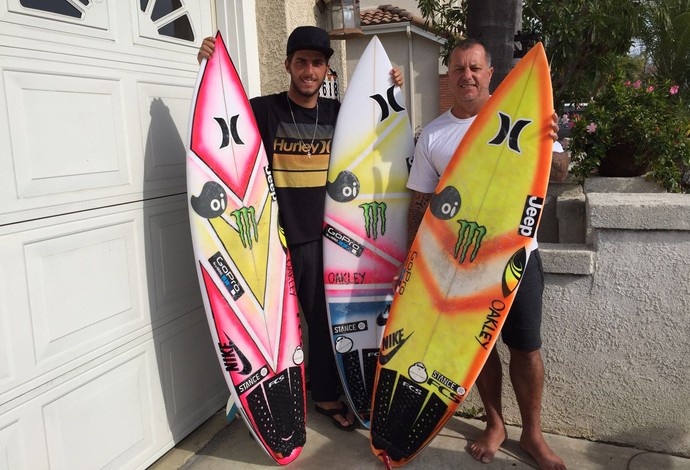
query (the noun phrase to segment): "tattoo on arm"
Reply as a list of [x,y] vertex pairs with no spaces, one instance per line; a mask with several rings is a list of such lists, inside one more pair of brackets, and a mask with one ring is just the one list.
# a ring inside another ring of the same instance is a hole
[[425,212],[434,193],[423,193],[415,191],[412,191],[412,197],[408,212],[408,225],[407,250],[409,251],[415,236],[423,218]]

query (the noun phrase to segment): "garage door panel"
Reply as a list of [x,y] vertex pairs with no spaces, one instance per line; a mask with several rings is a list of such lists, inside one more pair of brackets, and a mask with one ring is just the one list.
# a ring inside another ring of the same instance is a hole
[[28,304],[29,300],[26,282],[26,272],[22,247],[15,237],[9,236],[0,236],[0,283],[0,337],[3,341],[0,345],[0,416],[2,412],[1,406],[7,401],[17,396],[21,391],[12,389],[28,379],[35,370],[35,361],[31,322]]
[[6,311],[0,310],[1,319],[12,333],[9,342],[11,352],[7,378],[0,382],[0,404],[53,379],[59,375],[117,347],[150,329],[151,319],[147,305],[144,239],[143,215],[140,204],[125,208],[118,207],[54,218],[5,227],[5,234],[0,234],[0,257],[3,261],[0,278],[3,282],[0,293],[7,301]]
[[[155,337],[159,359],[159,367],[161,371],[161,381],[165,396],[165,403],[172,434],[176,438],[184,436],[199,424],[199,414],[209,415],[218,409],[219,404],[227,402],[229,392],[222,374],[203,309],[199,308],[187,316],[178,327],[165,334]],[[205,387],[198,387],[203,383]]]
[[198,281],[196,273],[186,199],[182,201],[174,210],[162,213],[148,214],[148,231],[150,235],[147,249],[151,254],[151,258],[148,264],[151,270],[149,294],[151,298],[151,316],[153,325],[170,320],[181,313],[186,313],[202,304]]
[[37,365],[59,361],[65,356],[70,360],[76,345],[90,345],[121,335],[122,331],[147,322],[142,311],[139,296],[140,277],[138,276],[135,221],[130,219],[114,225],[88,229],[80,232],[51,237],[24,245],[31,316]]
[[18,418],[5,423],[0,422],[0,470],[10,470],[27,468],[27,461],[25,439]]
[[[0,393],[14,377],[14,351],[10,326],[10,311],[9,298],[3,294],[0,299]],[[7,286],[9,283],[7,275],[17,275],[9,273],[6,269],[8,265],[7,260],[3,260],[3,262],[0,266],[0,293],[3,293],[2,286]]]
[[126,150],[125,118],[122,107],[123,95],[120,80],[97,79],[81,76],[69,76],[39,72],[5,70],[4,77],[8,108],[10,133],[13,137],[11,152],[19,199],[129,184],[130,171]]
[[141,151],[145,160],[145,178],[147,182],[176,179],[184,188],[186,184],[185,175],[185,163],[187,132],[191,102],[193,94],[193,82],[186,86],[173,85],[164,83],[140,82],[137,85],[140,108],[141,129],[148,129],[147,133],[143,135]]
[[22,61],[24,67],[18,68],[19,58],[0,59],[0,109],[6,107],[6,112],[0,111],[0,165],[8,170],[0,173],[0,224],[114,204],[180,193],[186,190],[185,167],[185,145],[189,110],[194,84],[194,77],[168,76],[159,73],[148,73],[146,81],[134,71],[116,70],[81,64],[67,64],[49,60],[50,55],[43,60]]
[[43,407],[50,467],[56,469],[91,469],[114,468],[123,455],[130,456],[153,443],[153,429],[150,411],[152,407],[150,361],[146,358],[148,350],[125,362],[113,366],[88,382],[67,391]]

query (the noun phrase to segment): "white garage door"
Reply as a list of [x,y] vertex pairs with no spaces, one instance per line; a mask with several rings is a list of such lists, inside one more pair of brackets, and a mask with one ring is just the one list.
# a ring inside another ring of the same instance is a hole
[[145,468],[222,405],[228,396],[211,342],[198,291],[187,217],[184,159],[189,107],[197,70],[196,51],[203,37],[212,33],[212,0],[0,0],[0,469],[58,469]]

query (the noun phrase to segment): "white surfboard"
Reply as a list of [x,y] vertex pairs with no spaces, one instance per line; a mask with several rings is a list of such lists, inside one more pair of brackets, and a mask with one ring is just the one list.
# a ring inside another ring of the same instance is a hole
[[414,154],[413,136],[401,89],[393,84],[390,74],[392,64],[376,35],[365,50],[349,83],[339,114],[333,139],[329,170],[324,225],[324,271],[327,305],[337,364],[347,397],[363,424],[368,428],[374,377],[381,338],[394,292],[393,279],[405,259],[407,216],[410,192],[405,188],[409,172],[408,163]]

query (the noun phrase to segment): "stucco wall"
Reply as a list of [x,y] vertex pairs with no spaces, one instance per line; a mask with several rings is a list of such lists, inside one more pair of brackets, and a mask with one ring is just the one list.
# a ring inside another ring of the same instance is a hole
[[[690,366],[690,196],[669,194],[621,194],[587,193],[587,223],[591,238],[589,246],[540,244],[545,270],[543,350],[546,372],[542,422],[544,430],[570,436],[623,444],[654,451],[690,456]],[[519,423],[519,414],[507,376],[508,353],[501,343],[500,348],[507,369],[503,404],[508,422]],[[477,392],[473,391],[465,406],[481,406]]]
[[[327,20],[326,15],[321,13],[313,0],[256,0],[256,10],[261,76],[261,94],[267,94],[276,93],[287,90],[289,83],[289,76],[285,70],[284,64],[287,38],[294,28],[305,25],[313,25],[327,29]],[[343,62],[342,55],[343,41],[332,40],[332,46],[335,52],[330,61],[334,69],[341,70]]]

